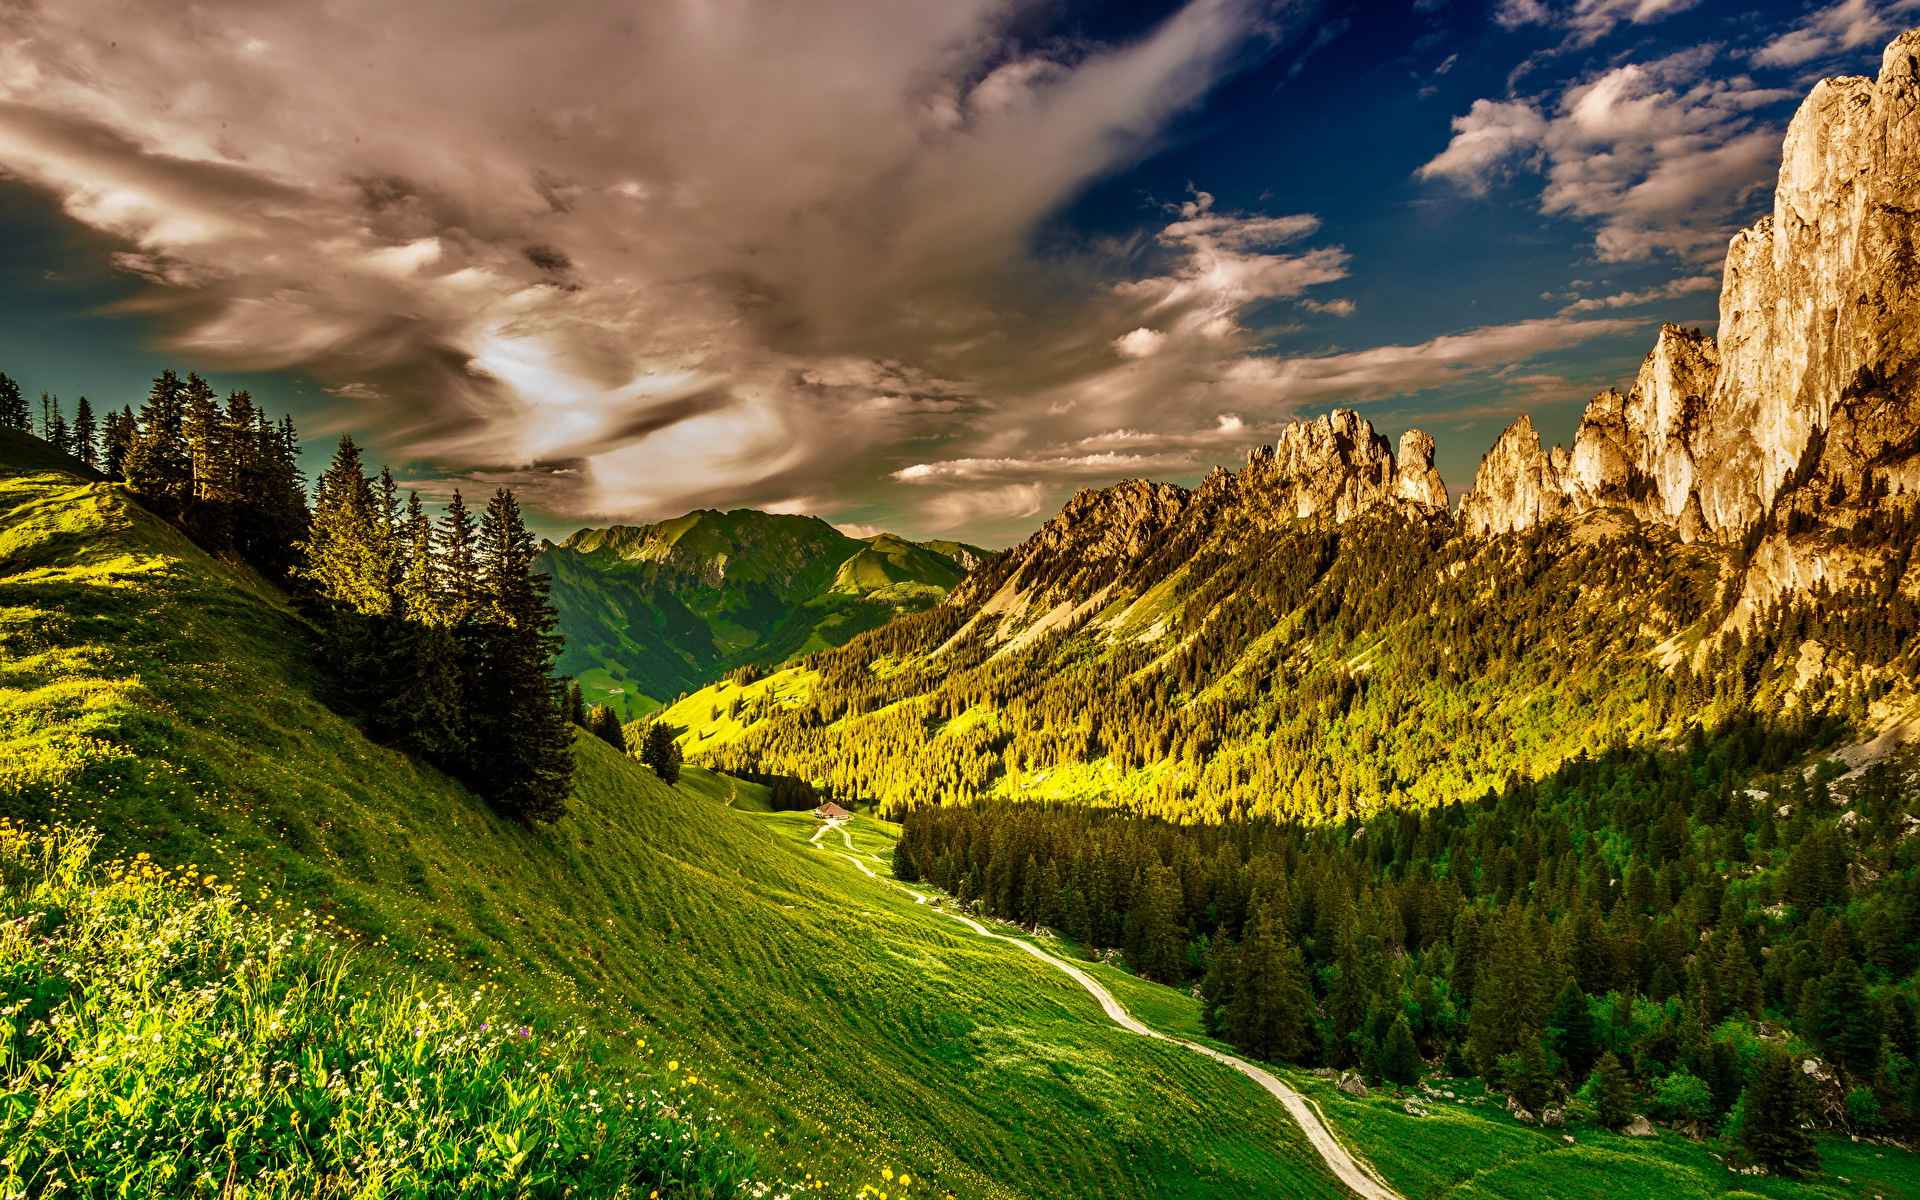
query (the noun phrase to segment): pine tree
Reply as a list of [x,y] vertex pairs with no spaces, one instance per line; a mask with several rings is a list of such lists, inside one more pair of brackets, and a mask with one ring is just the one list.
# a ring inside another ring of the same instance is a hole
[[641,757],[643,763],[653,768],[659,778],[669,785],[676,784],[679,778],[681,759],[680,750],[670,727],[661,722],[655,721],[648,726]]
[[192,464],[185,437],[186,385],[170,370],[164,370],[154,382],[129,441],[122,469],[128,487],[163,515],[177,518],[190,502],[193,482]]
[[343,436],[331,463],[320,479],[308,535],[299,548],[307,564],[301,573],[329,600],[362,614],[386,613],[389,608],[385,547],[372,487],[362,467],[360,452],[349,434]]
[[1230,1042],[1257,1058],[1273,1061],[1298,1059],[1310,1045],[1308,1025],[1312,1018],[1312,1001],[1299,951],[1286,937],[1280,922],[1264,909],[1250,922],[1251,932],[1236,956],[1236,975],[1226,1014],[1226,1032]]
[[1607,1128],[1617,1130],[1624,1127],[1633,1117],[1631,1087],[1625,1070],[1616,1056],[1610,1051],[1598,1058],[1594,1068],[1592,1085],[1598,1123]]
[[0,427],[31,433],[31,418],[27,402],[17,382],[4,374],[0,374]]
[[555,633],[558,616],[548,597],[549,578],[531,571],[536,546],[511,491],[498,488],[483,515],[477,544],[481,586],[486,605],[479,630],[478,686],[467,693],[471,773],[478,788],[491,802],[526,821],[552,822],[566,815],[574,767],[569,722],[557,702],[561,685],[552,674],[552,662],[563,642]]
[[[475,527],[460,492],[455,489],[437,534],[437,544],[444,620],[450,625],[463,626],[474,620],[482,602]],[[580,723],[584,723],[584,703]]]
[[1556,1052],[1566,1064],[1569,1076],[1575,1082],[1582,1080],[1592,1068],[1599,1052],[1599,1035],[1587,997],[1575,980],[1570,977],[1559,994],[1550,1023],[1553,1033]]
[[571,723],[582,728],[591,728],[588,707],[585,702],[584,693],[580,684],[575,680],[568,689],[568,717]]
[[1869,999],[1865,978],[1859,968],[1850,959],[1843,961],[1820,982],[1806,1031],[1825,1054],[1858,1076],[1869,1077],[1873,1074],[1882,1036]]
[[137,423],[130,406],[124,406],[117,412],[109,409],[104,420],[101,443],[101,471],[111,480],[124,481],[127,464],[137,433]]
[[98,467],[98,430],[90,402],[85,396],[80,396],[77,402],[75,419],[72,428],[72,453],[90,467]]
[[1407,1017],[1403,1013],[1396,1017],[1376,1063],[1380,1075],[1387,1081],[1403,1086],[1410,1086],[1419,1082],[1423,1065]]
[[1129,959],[1136,972],[1154,981],[1169,984],[1178,983],[1185,975],[1183,941],[1174,922],[1177,898],[1169,881],[1167,868],[1156,866],[1149,869],[1137,893],[1128,923]]
[[1788,1051],[1782,1045],[1770,1045],[1755,1067],[1753,1077],[1743,1094],[1740,1139],[1743,1148],[1755,1163],[1776,1174],[1797,1175],[1818,1167],[1819,1158],[1811,1139],[1801,1126],[1803,1116],[1799,1074]]
[[627,752],[625,735],[617,714],[610,706],[601,705],[594,708],[589,726],[590,730],[599,738],[623,754]]

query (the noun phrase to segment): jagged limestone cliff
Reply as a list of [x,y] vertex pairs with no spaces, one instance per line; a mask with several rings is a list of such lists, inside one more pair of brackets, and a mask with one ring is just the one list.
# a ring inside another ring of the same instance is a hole
[[1782,513],[1818,513],[1827,498],[1883,487],[1896,494],[1920,487],[1920,414],[1913,397],[1920,375],[1920,309],[1915,303],[1914,229],[1920,203],[1920,30],[1903,34],[1887,47],[1878,79],[1855,77],[1821,81],[1801,106],[1786,134],[1773,214],[1732,238],[1725,269],[1718,340],[1665,325],[1628,396],[1606,391],[1590,403],[1571,454],[1543,450],[1525,417],[1509,428],[1485,459],[1460,513],[1468,533],[1505,533],[1602,505],[1678,528],[1684,537],[1739,542],[1759,535],[1760,592],[1808,585],[1828,572],[1797,554],[1780,529]]

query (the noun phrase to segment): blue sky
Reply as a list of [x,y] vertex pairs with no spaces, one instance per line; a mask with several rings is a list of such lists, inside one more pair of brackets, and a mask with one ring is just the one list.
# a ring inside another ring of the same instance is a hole
[[1780,134],[1809,87],[1823,75],[1869,74],[1915,4],[1733,6],[1645,0],[1275,4],[719,3],[686,6],[360,5],[307,13],[220,2],[128,25],[100,0],[34,12],[0,68],[0,367],[33,392],[135,402],[161,365],[197,370],[295,413],[318,455],[349,429],[431,495],[510,482],[537,503],[548,531],[742,505],[815,513],[835,522],[1004,544],[1025,534],[1075,489],[1135,476],[1191,482],[1294,420],[1351,405],[1389,436],[1425,427],[1456,495],[1502,426],[1527,411],[1547,438],[1566,441],[1595,390],[1628,383],[1661,320],[1713,328],[1725,237],[1769,209]]

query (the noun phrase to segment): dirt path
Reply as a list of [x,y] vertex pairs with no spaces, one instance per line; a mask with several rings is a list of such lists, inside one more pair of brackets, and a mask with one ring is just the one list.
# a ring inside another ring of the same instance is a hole
[[[1177,1044],[1242,1072],[1280,1101],[1286,1108],[1337,1179],[1364,1200],[1403,1200],[1367,1164],[1353,1156],[1327,1127],[1311,1102],[1266,1070],[1244,1060],[1207,1047],[1168,1036],[1135,1019],[1102,984],[1083,971],[1028,942],[995,933],[980,923],[962,915],[937,908],[931,909],[966,925],[978,934],[1010,944],[1068,975],[1088,991],[1116,1024],[1138,1035]],[[818,850],[821,835],[838,828],[849,851],[854,850],[851,837],[840,822],[826,822],[809,841]],[[828,851],[844,858],[872,879],[881,878],[851,854]],[[932,898],[889,880],[884,882],[914,897],[916,903],[925,904]]]

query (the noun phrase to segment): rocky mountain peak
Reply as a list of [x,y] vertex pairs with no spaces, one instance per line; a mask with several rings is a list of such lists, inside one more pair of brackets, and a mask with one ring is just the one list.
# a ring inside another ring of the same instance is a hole
[[1236,478],[1242,495],[1255,494],[1282,514],[1304,519],[1325,514],[1342,522],[1383,503],[1402,501],[1445,509],[1446,488],[1433,464],[1433,439],[1416,429],[1403,434],[1398,461],[1387,439],[1353,410],[1339,409],[1311,421],[1288,423],[1274,447],[1258,447],[1250,452],[1246,469]]

